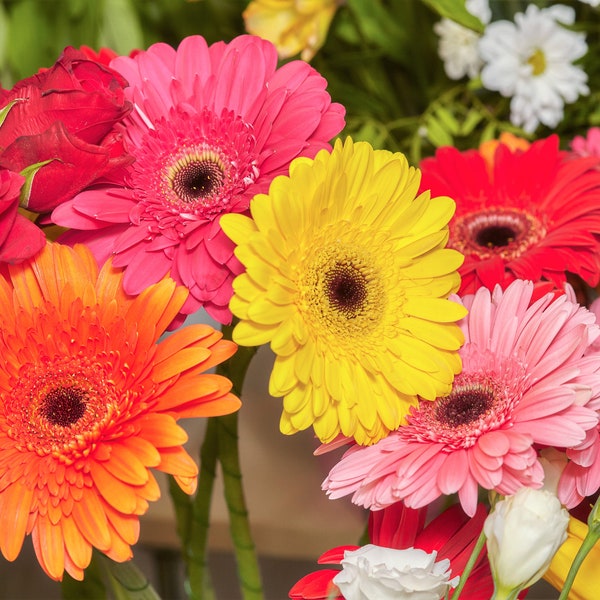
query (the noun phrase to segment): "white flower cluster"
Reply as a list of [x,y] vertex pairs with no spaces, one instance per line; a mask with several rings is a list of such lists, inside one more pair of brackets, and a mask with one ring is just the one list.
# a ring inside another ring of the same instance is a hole
[[575,23],[575,10],[571,7],[559,4],[541,9],[530,3],[524,12],[515,14],[514,22],[506,20],[486,22],[480,5],[473,6],[467,2],[466,7],[486,25],[482,36],[465,29],[460,34],[453,30],[460,25],[439,23],[434,27],[440,38],[439,51],[449,78],[458,79],[466,75],[471,79],[480,74],[483,87],[511,98],[511,122],[531,133],[541,124],[551,127],[557,126],[563,116],[565,103],[574,103],[579,96],[588,94],[587,75],[582,68],[573,63],[585,55],[588,49],[584,34],[564,28]]

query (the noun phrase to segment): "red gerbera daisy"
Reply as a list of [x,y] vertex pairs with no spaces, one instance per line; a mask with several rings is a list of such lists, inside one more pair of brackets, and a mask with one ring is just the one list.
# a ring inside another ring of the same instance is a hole
[[206,325],[190,325],[161,342],[157,340],[181,308],[188,291],[166,278],[133,299],[122,291],[122,275],[108,263],[100,271],[88,250],[82,246],[47,245],[35,258],[8,268],[9,275],[0,278],[0,505],[0,550],[6,559],[15,560],[27,534],[31,534],[36,555],[44,571],[53,579],[61,579],[64,570],[79,580],[90,561],[93,546],[118,562],[129,559],[139,533],[139,517],[160,494],[151,467],[173,475],[183,490],[191,494],[195,489],[198,467],[182,446],[188,436],[177,423],[178,418],[228,414],[240,408],[240,401],[229,393],[232,382],[218,375],[201,373],[233,355],[235,344],[221,339],[221,333]]
[[593,287],[599,282],[600,272],[600,171],[592,167],[599,164],[597,157],[573,158],[572,154],[559,150],[559,138],[554,136],[535,142],[525,149],[511,148],[503,143],[498,144],[491,162],[486,161],[487,152],[473,150],[461,152],[452,147],[439,148],[435,157],[422,160],[422,190],[431,189],[432,196],[449,196],[456,200],[456,214],[450,225],[450,246],[465,254],[465,261],[460,271],[462,278],[461,293],[473,293],[482,285],[492,290],[497,283],[505,287],[516,278],[535,281],[548,280],[561,288],[568,272],[577,274]]
[[119,57],[110,63],[131,84],[125,91],[135,110],[121,123],[127,150],[136,160],[127,168],[123,179],[89,189],[57,208],[51,216],[56,223],[79,231],[68,233],[62,241],[87,243],[101,263],[112,253],[115,265],[126,269],[124,283],[127,292],[135,295],[168,273],[191,292],[182,312],[187,315],[202,306],[218,321],[226,324],[232,319],[228,304],[232,294],[231,281],[243,268],[233,254],[234,244],[220,229],[219,220],[223,213],[247,211],[251,197],[267,190],[273,177],[286,173],[291,160],[298,156],[314,157],[344,127],[344,108],[330,100],[325,79],[304,61],[292,61],[277,69],[277,51],[271,43],[254,36],[239,36],[227,45],[221,41],[209,47],[201,36],[186,37],[176,50],[162,42],[130,57]]
[[[462,573],[480,535],[487,512],[484,506],[480,504],[473,518],[467,517],[458,504],[450,507],[425,526],[427,508],[419,509],[409,509],[400,501],[380,511],[372,511],[369,516],[369,536],[372,543],[379,546],[398,549],[417,548],[429,553],[437,551],[437,560],[449,559],[453,577]],[[294,600],[343,600],[343,596],[332,580],[341,571],[338,569],[321,569],[305,576],[296,583],[289,592],[289,597]],[[493,582],[488,562],[483,551],[479,557],[463,589],[464,597],[470,600],[488,600],[493,592]],[[326,552],[317,560],[321,564],[339,565],[346,551],[358,550],[359,546],[340,546]]]

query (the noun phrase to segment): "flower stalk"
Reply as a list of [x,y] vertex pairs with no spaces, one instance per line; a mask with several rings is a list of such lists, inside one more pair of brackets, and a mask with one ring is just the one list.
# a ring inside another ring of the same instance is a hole
[[451,597],[451,600],[458,600],[467,581],[482,551],[486,541],[486,536],[483,530],[482,530],[479,536],[471,554],[460,577],[459,583]]
[[573,561],[569,570],[558,600],[567,600],[572,586],[579,570],[586,557],[600,538],[600,496],[596,501],[588,517],[588,532],[581,545]]
[[[186,503],[177,490],[171,489],[178,525],[178,530],[184,549],[184,558],[188,572],[189,596],[194,600],[209,600],[214,597],[208,569],[208,537],[211,505],[217,462],[222,466],[224,493],[229,515],[231,536],[238,570],[238,574],[243,600],[259,600],[263,597],[260,570],[250,527],[243,488],[238,445],[238,415],[234,413],[229,420],[216,417],[209,418],[201,449],[200,458],[201,467],[197,492],[194,501]],[[236,396],[241,397],[244,379],[252,358],[256,352],[257,347],[239,347],[235,355],[217,367],[217,373],[230,379],[233,385],[232,391]],[[222,327],[224,338],[230,340],[234,324]]]

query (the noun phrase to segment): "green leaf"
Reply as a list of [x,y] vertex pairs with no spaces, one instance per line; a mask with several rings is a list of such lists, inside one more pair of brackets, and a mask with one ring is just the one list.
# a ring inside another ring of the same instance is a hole
[[119,54],[129,54],[130,50],[143,48],[145,45],[143,32],[138,15],[130,0],[103,0],[104,4],[103,17],[103,22],[99,36],[99,45],[111,48]]
[[432,114],[425,119],[426,133],[427,138],[435,147],[448,146],[453,146],[453,138],[452,136],[443,125],[442,122],[436,119]]
[[130,561],[121,563],[117,563],[102,554],[98,553],[99,562],[106,580],[115,600],[160,600],[160,597],[140,570]]
[[485,28],[481,21],[467,10],[465,6],[465,0],[421,0],[427,5],[438,13],[441,17],[450,19],[478,33],[483,33]]
[[67,574],[63,577],[62,586],[62,594],[63,600],[106,600],[107,596],[105,585],[103,580],[100,566],[94,553],[91,563],[85,570],[85,576],[83,581],[78,581],[72,578]]
[[20,192],[20,205],[24,208],[28,208],[29,201],[34,178],[38,171],[44,166],[57,159],[50,159],[30,165],[21,171],[20,174],[26,178]]

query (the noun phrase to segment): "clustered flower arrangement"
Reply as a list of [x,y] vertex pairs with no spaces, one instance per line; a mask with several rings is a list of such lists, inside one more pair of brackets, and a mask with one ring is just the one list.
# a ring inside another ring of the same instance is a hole
[[[245,508],[236,439],[237,415],[246,370],[257,347],[269,345],[275,356],[268,392],[282,401],[281,433],[314,430],[316,453],[340,453],[322,487],[333,503],[351,500],[369,511],[365,544],[328,549],[318,561],[329,566],[290,583],[290,599],[515,599],[543,576],[560,591],[560,598],[593,599],[598,577],[600,458],[600,308],[596,290],[600,277],[600,77],[592,52],[600,50],[597,2],[551,3],[464,1],[252,0],[234,14],[246,30],[214,42],[196,32],[171,45],[161,40],[128,52],[68,45],[54,63],[1,89],[0,124],[0,552],[12,562],[29,536],[41,567],[52,580],[65,580],[65,597],[89,597],[103,580],[118,598],[157,597],[130,560],[139,534],[139,518],[160,495],[153,469],[169,474],[191,598],[211,597],[205,546],[215,465],[222,464],[243,598],[261,598],[260,576]],[[200,465],[183,447],[187,437],[178,419],[208,418]],[[185,323],[202,309],[220,326]],[[12,9],[13,26],[29,9]]]

